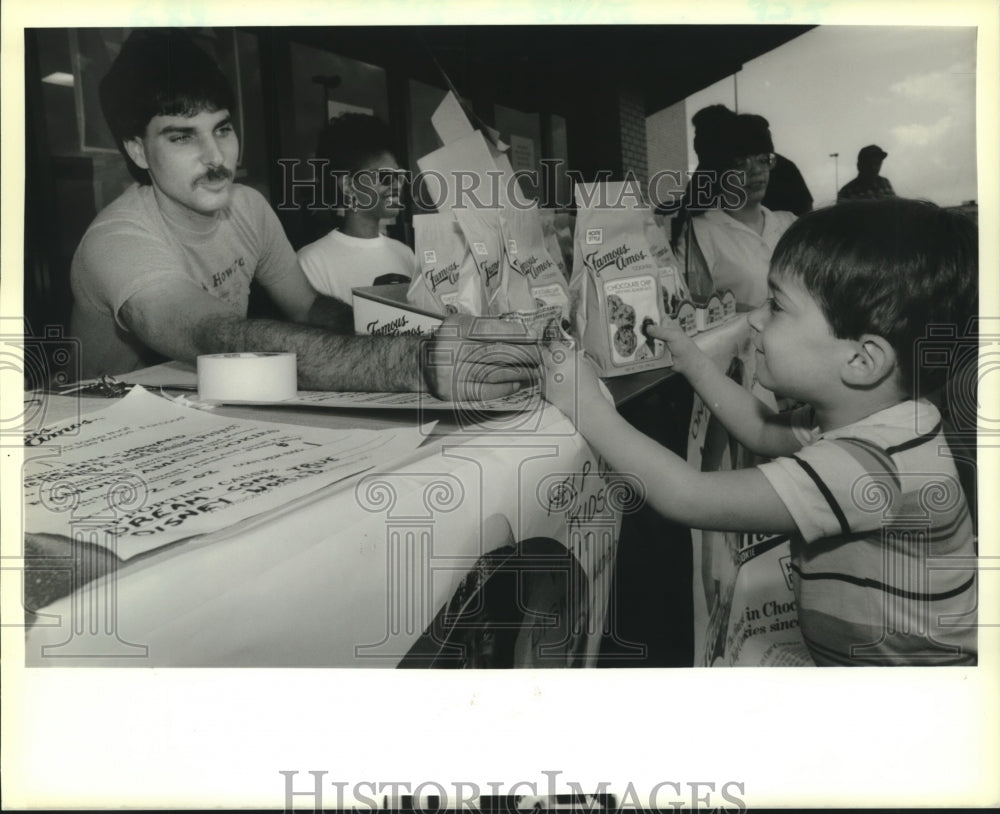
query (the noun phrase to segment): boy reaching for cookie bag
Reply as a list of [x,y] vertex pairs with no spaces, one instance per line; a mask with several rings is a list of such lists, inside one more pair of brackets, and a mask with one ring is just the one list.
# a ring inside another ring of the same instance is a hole
[[978,245],[975,225],[963,216],[920,201],[895,199],[840,205],[811,213],[792,225],[775,248],[768,277],[770,300],[749,316],[759,384],[805,406],[777,414],[724,374],[671,320],[646,328],[649,335],[667,342],[677,370],[732,435],[748,449],[771,460],[754,468],[702,473],[630,426],[599,393],[595,367],[583,356],[552,346],[546,354],[546,398],[570,417],[588,441],[614,468],[640,477],[650,505],[669,518],[694,528],[791,535],[793,581],[800,628],[814,662],[820,665],[975,665],[977,656],[974,526],[944,435],[939,410],[925,397],[943,384],[943,369],[920,369],[919,341],[934,326],[956,326],[960,333],[977,311]]

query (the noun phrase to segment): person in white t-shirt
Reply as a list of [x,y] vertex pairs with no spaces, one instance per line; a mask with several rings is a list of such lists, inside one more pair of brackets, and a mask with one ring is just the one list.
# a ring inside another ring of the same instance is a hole
[[324,237],[302,248],[298,253],[299,262],[312,286],[320,293],[351,305],[353,288],[388,282],[407,282],[416,271],[416,258],[409,246],[384,234],[381,230],[383,222],[394,220],[402,210],[401,193],[407,177],[392,153],[388,129],[378,118],[366,114],[348,113],[332,119],[319,135],[316,158],[328,161],[327,169],[335,178],[340,202],[345,208],[344,222]]

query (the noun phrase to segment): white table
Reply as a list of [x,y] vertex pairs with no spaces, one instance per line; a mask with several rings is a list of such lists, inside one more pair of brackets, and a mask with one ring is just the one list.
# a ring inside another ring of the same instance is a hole
[[[414,457],[388,471],[353,477],[289,508],[224,531],[178,543],[131,559],[42,609],[26,637],[26,662],[38,666],[331,666],[390,667],[399,665],[536,666],[595,665],[602,636],[613,632],[607,606],[622,510],[635,509],[639,487],[632,478],[608,472],[562,414],[546,405],[530,415],[497,419],[488,431],[445,419]],[[413,413],[226,407],[219,411],[233,417],[372,429],[417,421]],[[744,319],[699,336],[697,342],[712,355],[726,360],[747,332]],[[452,663],[439,660],[441,645],[428,630],[444,631],[442,611],[459,611],[465,598],[465,612],[451,638],[467,647]],[[641,381],[608,381],[619,402],[671,375],[667,370],[641,374]],[[465,596],[491,572],[490,588],[486,605],[479,609]],[[526,540],[536,540],[517,560],[495,556]],[[81,409],[100,409],[102,399],[86,399]],[[67,408],[52,399],[49,412]]]
[[[564,416],[546,405],[537,414],[496,420],[489,433],[445,423],[409,460],[389,471],[357,476],[283,510],[228,530],[175,544],[132,559],[41,610],[27,637],[26,659],[30,665],[147,666],[397,666],[448,603],[467,574],[497,565],[480,561],[483,556],[535,537],[556,541],[533,548],[537,556],[516,579],[507,563],[506,583],[533,587],[534,597],[524,597],[517,632],[503,629],[508,613],[492,614],[487,632],[464,634],[490,651],[470,653],[471,664],[594,664],[603,630],[620,515],[606,493],[620,490]],[[370,428],[415,420],[411,414],[348,415],[319,411],[225,408],[229,415],[344,427],[364,423]],[[501,654],[493,638],[511,639]],[[425,635],[420,652],[435,642]],[[478,616],[467,623],[481,626],[486,620]],[[431,662],[410,657],[414,666]]]

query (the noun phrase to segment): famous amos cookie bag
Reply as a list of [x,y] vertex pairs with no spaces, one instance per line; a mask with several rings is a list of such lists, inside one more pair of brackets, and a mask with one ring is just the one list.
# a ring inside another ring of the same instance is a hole
[[574,237],[573,272],[570,285],[576,335],[604,378],[671,365],[672,360],[663,342],[647,337],[644,330],[651,324],[659,324],[664,316],[659,272],[646,232],[648,205],[642,200],[638,185],[633,181],[578,184],[575,189],[577,212]]
[[485,312],[479,273],[461,228],[450,211],[437,213],[417,214],[413,216],[415,252],[419,265],[419,273],[412,278],[407,294],[407,301],[416,306],[443,314],[458,313],[481,315]]
[[679,323],[688,335],[693,335],[698,332],[698,312],[681,272],[680,264],[670,246],[665,230],[656,222],[654,213],[650,208],[646,218],[646,233],[651,245],[651,250],[657,265],[664,313]]
[[466,206],[452,210],[465,237],[480,278],[483,295],[483,314],[492,315],[500,315],[513,310],[508,302],[506,286],[503,277],[504,268],[500,229],[500,214],[498,208]]
[[534,311],[538,309],[554,307],[558,309],[560,322],[566,321],[567,328],[570,314],[568,285],[556,262],[550,254],[544,240],[541,219],[537,207],[504,207],[500,219],[504,267],[502,279],[507,291],[507,301],[512,311]]

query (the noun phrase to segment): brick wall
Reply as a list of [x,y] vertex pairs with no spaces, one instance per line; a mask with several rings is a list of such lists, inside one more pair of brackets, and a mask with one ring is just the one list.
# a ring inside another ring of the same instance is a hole
[[619,96],[619,109],[621,132],[622,160],[622,170],[626,177],[631,171],[645,190],[648,177],[646,119],[645,103],[641,93],[628,89],[621,89]]
[[680,173],[680,181],[675,181],[673,177],[662,175],[657,178],[654,194],[665,200],[673,194],[680,194],[684,188],[689,162],[687,139],[687,117],[686,102],[682,101],[647,116],[647,169],[650,177],[657,177],[657,173],[668,171]]

